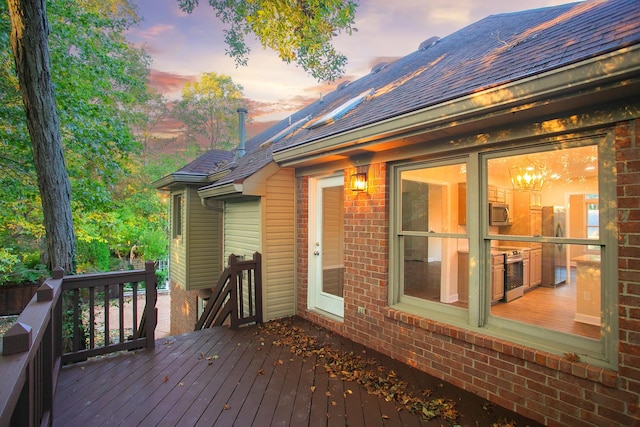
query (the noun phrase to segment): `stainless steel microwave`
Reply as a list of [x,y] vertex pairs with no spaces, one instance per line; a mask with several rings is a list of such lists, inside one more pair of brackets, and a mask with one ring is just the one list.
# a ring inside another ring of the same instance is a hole
[[509,205],[502,203],[489,203],[489,225],[494,226],[502,226],[511,225],[512,223],[509,210]]

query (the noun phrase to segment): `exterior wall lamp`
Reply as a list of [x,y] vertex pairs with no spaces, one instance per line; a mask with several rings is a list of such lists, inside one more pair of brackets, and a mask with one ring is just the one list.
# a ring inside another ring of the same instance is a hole
[[363,191],[367,191],[367,173],[356,173],[351,175],[350,186],[352,191],[356,191],[360,192]]

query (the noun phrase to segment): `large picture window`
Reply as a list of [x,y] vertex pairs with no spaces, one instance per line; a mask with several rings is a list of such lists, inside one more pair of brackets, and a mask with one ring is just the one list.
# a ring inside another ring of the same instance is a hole
[[459,251],[468,246],[466,239],[458,223],[459,215],[459,190],[466,183],[465,164],[457,163],[430,167],[415,167],[403,169],[399,173],[399,187],[401,202],[401,212],[399,230],[401,267],[400,272],[402,286],[399,300],[419,305],[430,303],[445,304],[461,308],[467,308],[468,290],[464,283],[460,283],[457,276]]
[[[509,287],[505,285],[505,296],[491,305],[491,315],[544,328],[599,340],[602,323],[600,298],[601,290],[601,259],[599,235],[600,213],[598,207],[599,184],[598,173],[598,150],[596,144],[588,146],[494,158],[487,160],[489,204],[501,202],[508,207],[509,222],[505,224],[489,222],[489,240],[492,253],[504,253],[506,265],[515,258],[522,260],[523,272],[512,285],[520,288],[507,295]],[[501,200],[496,200],[489,189],[495,189],[505,195]]]
[[606,343],[615,337],[614,316],[607,317],[616,286],[615,259],[606,248],[615,248],[614,209],[601,209],[605,205],[611,207],[613,172],[602,167],[611,160],[602,158],[607,146],[603,138],[600,142],[585,140],[506,151],[474,153],[463,163],[441,164],[427,162],[395,165],[395,202],[394,240],[391,252],[394,262],[391,303],[398,308],[439,320],[443,313],[454,315],[469,327],[520,338],[528,343],[538,342],[544,348],[554,347],[563,352],[573,352],[614,363]]

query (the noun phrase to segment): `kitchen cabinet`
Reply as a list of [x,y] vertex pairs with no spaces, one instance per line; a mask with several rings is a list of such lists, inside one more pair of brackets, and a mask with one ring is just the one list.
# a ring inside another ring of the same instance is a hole
[[529,192],[521,191],[514,191],[512,195],[513,197],[513,204],[511,207],[512,225],[505,230],[505,234],[531,236],[540,236],[542,233],[542,211],[540,207],[531,205],[531,198]]
[[541,284],[542,280],[542,251],[541,247],[532,248],[529,252],[529,287],[532,288]]
[[464,302],[468,302],[469,275],[469,271],[468,253],[464,252],[458,252],[458,300]]
[[504,281],[505,277],[504,254],[497,254],[492,256],[491,284],[491,302],[495,302],[500,300],[504,298]]
[[[494,254],[491,258],[491,302],[493,303],[503,299],[504,297],[504,277],[505,271],[503,254]],[[469,260],[467,252],[458,252],[458,301],[468,302],[469,276]]]
[[541,195],[541,191],[532,191],[529,193],[530,201],[530,206],[533,207],[542,207]]
[[575,321],[599,326],[601,323],[601,270],[600,266],[601,260],[600,255],[586,254],[572,259],[576,266],[576,308]]
[[[491,302],[493,303],[504,298],[504,254],[495,254],[491,256]],[[458,252],[458,300],[460,301],[469,302],[469,254],[466,252]]]
[[531,207],[529,212],[530,230],[532,236],[542,236],[542,212],[541,208],[537,207]]
[[522,251],[523,259],[523,282],[524,290],[528,290],[531,286],[530,275],[530,269],[529,265],[530,259],[530,251],[528,250],[524,250]]
[[458,186],[458,225],[466,225],[466,198],[467,188],[466,183],[459,183]]

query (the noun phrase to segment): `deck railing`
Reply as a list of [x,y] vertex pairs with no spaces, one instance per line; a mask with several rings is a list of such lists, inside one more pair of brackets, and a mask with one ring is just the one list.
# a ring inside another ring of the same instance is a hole
[[[37,290],[36,294],[22,312],[16,322],[3,336],[0,360],[0,376],[2,383],[0,390],[0,427],[12,425],[27,426],[50,425],[52,421],[51,413],[60,365],[114,352],[142,348],[153,348],[155,339],[157,284],[153,262],[147,262],[144,270],[139,270],[72,276],[63,276],[62,269],[56,269],[50,278]],[[145,282],[145,305],[139,317],[137,296]],[[124,296],[125,284],[131,284],[132,290],[131,303]],[[111,305],[117,306],[117,319],[110,321]],[[125,326],[131,320],[131,335]],[[119,324],[117,330],[110,326],[115,323]],[[65,343],[69,345],[70,349],[65,349]]]
[[229,265],[222,273],[208,301],[204,311],[195,326],[195,330],[222,325],[229,318],[231,329],[237,329],[243,325],[253,323],[262,323],[262,291],[261,254],[256,252],[251,260],[242,260],[232,253],[229,258]]

